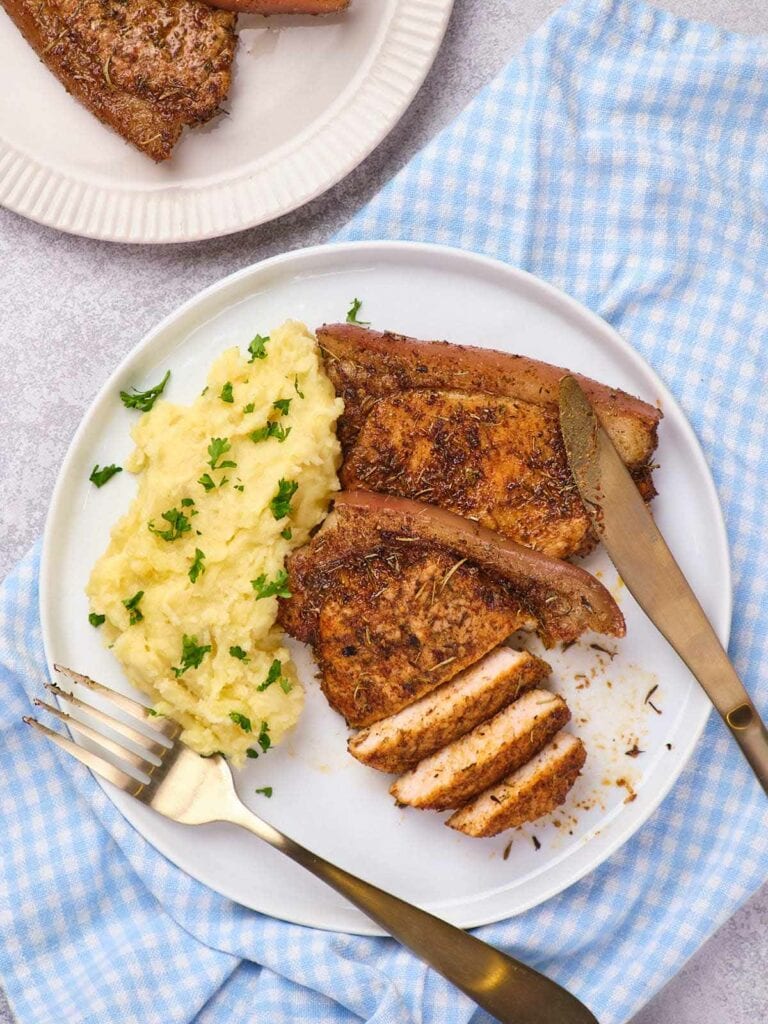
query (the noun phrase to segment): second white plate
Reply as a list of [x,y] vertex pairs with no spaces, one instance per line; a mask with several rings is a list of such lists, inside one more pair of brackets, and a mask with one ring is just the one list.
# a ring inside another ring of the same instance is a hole
[[[313,326],[343,318],[352,297],[364,300],[364,317],[380,328],[525,353],[594,376],[663,406],[655,516],[724,643],[730,623],[730,583],[726,537],[715,491],[698,443],[678,406],[650,368],[610,327],[564,294],[525,273],[487,259],[440,247],[394,243],[361,243],[298,251],[248,268],[198,295],[150,333],[109,380],[79,427],[59,477],[46,530],[41,583],[41,609],[47,657],[126,689],[122,671],[89,623],[84,587],[97,553],[106,545],[110,528],[129,503],[136,484],[126,472],[100,491],[87,482],[92,465],[123,461],[133,447],[128,432],[136,418],[119,403],[119,389],[152,384],[168,366],[174,371],[167,398],[186,402],[198,394],[210,363],[224,347],[247,341],[292,316]],[[387,791],[390,779],[357,763],[346,752],[347,729],[319,692],[309,652],[294,644],[297,665],[308,694],[306,711],[290,740],[240,772],[238,787],[244,802],[301,843],[372,882],[465,927],[502,919],[540,903],[592,870],[639,828],[676,780],[703,729],[710,707],[695,681],[633,602],[604,553],[597,551],[584,564],[613,591],[627,619],[628,635],[621,643],[590,636],[567,650],[546,653],[553,668],[551,685],[563,693],[573,709],[573,728],[587,743],[588,764],[565,808],[550,818],[494,839],[473,840],[444,828],[441,815],[395,807]],[[104,784],[119,809],[150,842],[191,875],[240,904],[284,919],[328,929],[377,934],[367,918],[293,863],[230,826],[211,825],[193,830],[165,819]],[[275,789],[271,801],[254,793],[266,785]],[[659,715],[644,701],[652,687]],[[625,756],[636,743],[645,752],[638,758]],[[617,654],[613,657],[588,645],[593,642]]]
[[171,159],[158,166],[98,121],[69,95],[40,61],[2,9],[0,17],[0,203],[22,215],[67,232],[114,241],[138,243],[182,242],[220,236],[267,222],[309,201],[346,176],[368,155],[400,119],[432,65],[452,10],[454,0],[355,0],[347,13],[322,18],[241,16],[232,87],[226,105],[229,116],[220,116],[200,129],[185,132]]

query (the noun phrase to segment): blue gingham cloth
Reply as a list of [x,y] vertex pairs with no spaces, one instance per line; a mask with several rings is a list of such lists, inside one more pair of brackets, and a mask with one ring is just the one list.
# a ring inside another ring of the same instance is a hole
[[[635,0],[574,0],[556,13],[507,69],[362,212],[343,233],[344,239],[395,238],[442,242],[482,252],[535,272],[570,293],[612,323],[658,370],[691,418],[713,467],[730,534],[736,590],[731,654],[763,712],[768,712],[768,440],[768,47],[763,39],[748,39],[678,19]],[[204,888],[167,862],[128,825],[86,771],[31,735],[19,722],[46,678],[37,612],[37,550],[6,580],[0,595],[0,772],[0,973],[14,1010],[22,1023],[223,1024],[231,1020],[455,1024],[489,1019],[391,940],[350,937],[291,926],[244,910]],[[714,717],[687,770],[647,825],[602,867],[559,896],[518,918],[479,930],[480,935],[572,988],[606,1024],[626,1021],[768,875],[768,805],[720,723]]]

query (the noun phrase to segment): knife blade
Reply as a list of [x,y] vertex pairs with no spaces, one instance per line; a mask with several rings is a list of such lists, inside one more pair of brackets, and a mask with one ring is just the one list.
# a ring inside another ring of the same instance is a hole
[[568,374],[559,383],[560,424],[570,468],[583,502],[594,527],[619,574],[638,604],[694,675],[725,722],[766,793],[768,789],[768,731],[694,593],[654,521],[629,472],[576,378]]

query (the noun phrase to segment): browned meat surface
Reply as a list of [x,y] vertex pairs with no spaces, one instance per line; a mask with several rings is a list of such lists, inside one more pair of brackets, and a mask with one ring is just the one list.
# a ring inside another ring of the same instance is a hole
[[213,9],[199,0],[1,0],[4,8],[41,59],[77,100],[141,151],[158,161],[168,159],[184,127],[202,123],[213,117],[228,94],[235,41],[235,15]]
[[312,644],[320,669],[323,689],[330,703],[354,726],[365,726],[397,712],[471,665],[518,628],[536,628],[546,641],[571,640],[590,628],[621,635],[625,629],[622,615],[606,590],[584,570],[521,547],[453,514],[414,502],[363,493],[337,496],[335,509],[313,540],[290,557],[288,567],[292,598],[280,602],[280,623],[292,636]]
[[286,14],[305,14],[312,15],[333,13],[342,11],[348,8],[350,0],[209,0],[212,6],[232,11],[265,15]]
[[507,829],[513,828],[549,813],[562,804],[577,778],[586,759],[586,752],[581,740],[565,732],[560,732],[546,747],[529,762],[455,812],[446,822],[448,826],[473,837],[493,836]]
[[[350,324],[336,324],[317,330],[327,371],[346,407],[338,427],[345,457],[340,479],[346,489],[362,488],[434,503],[475,520],[526,546],[561,558],[588,551],[596,541],[569,470],[558,423],[557,385],[565,370],[524,357],[441,342],[426,342],[391,334],[383,334]],[[638,399],[585,378],[579,377],[646,498],[654,496],[650,465],[656,445],[660,412]]]
[[569,708],[561,697],[542,689],[534,689],[500,711],[494,717],[425,759],[393,784],[390,791],[399,804],[438,810],[459,807],[506,775],[522,767],[551,740],[570,718]]
[[517,651],[507,647],[499,647],[449,681],[394,715],[380,721],[352,737],[348,746],[350,753],[361,762],[381,771],[391,773],[404,772],[429,755],[469,732],[546,677],[550,670],[548,664],[526,651]]

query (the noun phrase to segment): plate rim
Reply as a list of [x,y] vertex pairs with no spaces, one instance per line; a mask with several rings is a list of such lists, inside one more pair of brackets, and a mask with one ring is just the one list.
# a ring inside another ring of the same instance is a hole
[[[211,298],[251,275],[266,274],[282,265],[322,258],[358,253],[367,258],[396,253],[446,257],[525,281],[554,299],[611,340],[640,372],[652,379],[665,410],[675,408],[679,426],[698,465],[698,474],[710,497],[717,537],[717,544],[727,576],[721,589],[723,605],[712,619],[716,634],[726,649],[730,637],[733,609],[732,569],[726,524],[712,474],[698,439],[681,406],[652,367],[610,324],[570,295],[536,275],[498,259],[448,245],[406,241],[378,240],[329,243],[285,252],[254,263],[224,277],[191,296],[150,329],[122,359],[93,398],[73,436],[59,470],[46,517],[41,555],[39,605],[46,666],[53,664],[47,607],[52,593],[52,552],[57,509],[81,440],[105,397],[114,391],[116,382],[165,329]],[[516,917],[556,896],[598,868],[638,831],[659,806],[687,766],[710,717],[712,706],[702,691],[693,691],[699,710],[693,729],[689,726],[685,745],[679,744],[680,755],[675,768],[645,801],[638,821],[628,819],[610,841],[563,882],[555,873],[550,884],[529,900],[522,900],[515,911],[489,916],[479,908],[496,893],[480,894],[471,906],[478,905],[478,917],[469,914],[463,928],[473,928]],[[200,883],[241,906],[291,923],[327,931],[339,931],[338,925],[320,924],[310,914],[276,915],[240,901],[236,893],[228,891],[225,884],[214,886],[184,864],[184,859],[173,845],[143,832],[124,808],[144,806],[94,776],[114,806],[152,847]],[[343,928],[346,933],[375,936],[387,935],[361,915],[361,923]],[[588,847],[594,836],[586,838],[584,848]]]
[[394,0],[391,19],[363,77],[356,83],[350,83],[305,132],[307,138],[287,142],[227,180],[196,186],[178,182],[154,188],[123,188],[118,181],[108,185],[84,181],[68,172],[59,171],[25,152],[0,135],[0,206],[44,226],[81,237],[124,244],[179,244],[221,237],[265,224],[293,211],[325,193],[360,165],[397,125],[421,87],[434,62],[446,32],[455,0]]

